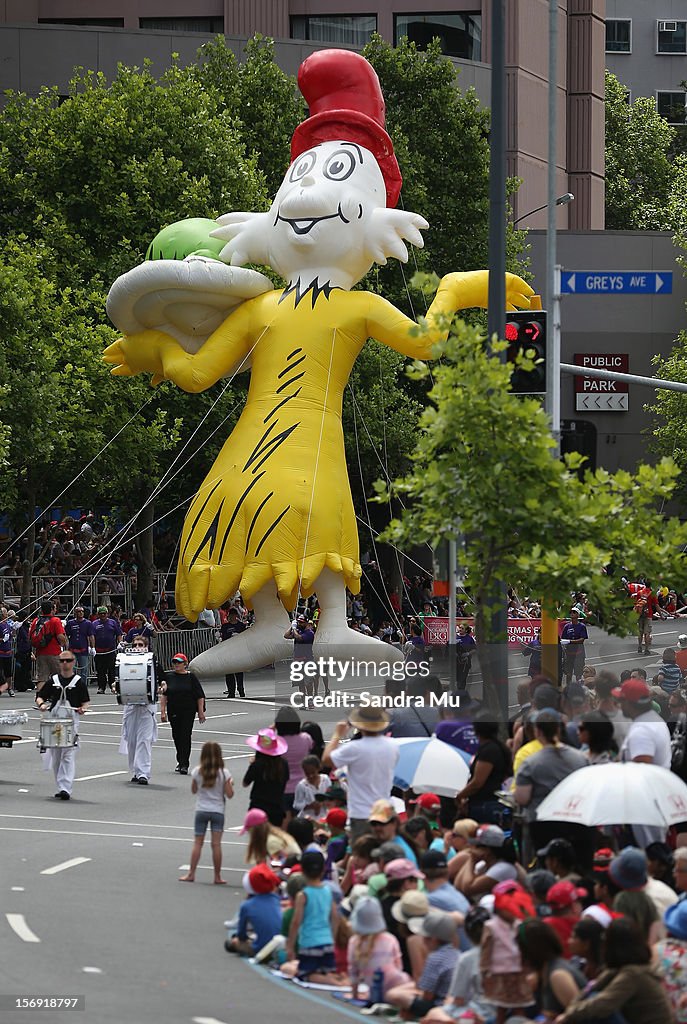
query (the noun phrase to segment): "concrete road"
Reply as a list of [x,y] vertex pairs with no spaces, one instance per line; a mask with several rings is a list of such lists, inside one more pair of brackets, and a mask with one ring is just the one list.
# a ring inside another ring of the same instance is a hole
[[1,1020],[41,1024],[72,1019],[78,1024],[163,1021],[167,1024],[262,1021],[278,1016],[281,1021],[322,1021],[324,1007],[293,989],[274,982],[224,951],[224,920],[234,916],[244,895],[241,884],[245,843],[238,833],[247,805],[247,792],[239,786],[250,752],[244,738],[274,719],[268,693],[264,703],[220,700],[223,685],[208,684],[208,722],[195,728],[192,763],[197,763],[201,743],[210,738],[219,742],[238,787],[235,799],[227,804],[227,828],[223,842],[225,887],[213,886],[208,842],[194,885],[178,882],[190,858],[194,804],[189,779],[174,773],[175,759],[169,726],[162,726],[153,754],[153,777],[148,788],[131,784],[126,759],[118,753],[121,711],[112,696],[92,694],[91,709],[82,721],[74,792],[71,802],[56,801],[53,772],[43,772],[36,744],[38,713],[32,707],[32,694],[0,699],[0,712],[12,708],[29,711],[30,723],[15,729],[25,738],[10,749],[0,749],[0,831],[2,838],[0,945],[2,952],[0,1010],[7,1010],[7,995],[86,995],[86,1010],[60,1013],[29,1010],[0,1013]]
[[[239,786],[250,753],[244,739],[274,719],[275,683],[271,672],[246,676],[247,700],[221,700],[222,683],[206,681],[208,722],[194,729],[193,763],[205,739],[218,740],[237,785],[236,797],[227,806],[227,827],[223,844],[226,887],[214,887],[207,847],[194,885],[176,881],[186,868],[191,848],[194,802],[188,779],[174,773],[175,755],[168,726],[161,726],[153,757],[153,778],[148,788],[131,785],[125,758],[118,753],[121,711],[112,696],[92,694],[91,710],[81,723],[82,738],[72,801],[55,801],[53,775],[42,771],[36,744],[38,713],[32,708],[33,695],[1,696],[0,709],[28,710],[31,722],[17,730],[25,737],[11,749],[0,749],[0,831],[2,838],[0,945],[2,955],[1,1010],[7,1009],[2,997],[30,995],[86,995],[86,1010],[72,1018],[79,1024],[163,1021],[167,1024],[248,1024],[276,1017],[285,1022],[313,1022],[337,1016],[359,1016],[338,1006],[326,996],[318,997],[269,980],[264,974],[225,953],[223,921],[235,914],[242,898],[244,840],[237,834],[247,806],[247,792]],[[680,621],[654,623],[656,657],[637,657],[635,640],[610,638],[592,627],[587,661],[617,672],[641,663],[650,670],[660,659],[662,648],[675,643],[685,626]],[[24,1010],[3,1013],[2,1020],[24,1022],[67,1021],[67,1015]],[[516,683],[526,678],[527,659],[512,654],[510,686],[513,704]],[[340,712],[322,714],[325,735]],[[288,687],[277,685],[279,703],[288,699]]]

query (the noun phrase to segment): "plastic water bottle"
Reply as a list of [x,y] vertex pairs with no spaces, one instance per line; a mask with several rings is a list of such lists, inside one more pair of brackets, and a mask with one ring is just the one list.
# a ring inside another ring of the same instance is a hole
[[373,974],[369,997],[372,1004],[384,1003],[384,974],[381,969],[377,969]]

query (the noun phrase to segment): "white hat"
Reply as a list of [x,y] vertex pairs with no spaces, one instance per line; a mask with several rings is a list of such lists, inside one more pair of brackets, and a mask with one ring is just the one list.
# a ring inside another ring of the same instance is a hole
[[681,648],[687,648],[687,634],[682,634],[678,636],[678,646]]

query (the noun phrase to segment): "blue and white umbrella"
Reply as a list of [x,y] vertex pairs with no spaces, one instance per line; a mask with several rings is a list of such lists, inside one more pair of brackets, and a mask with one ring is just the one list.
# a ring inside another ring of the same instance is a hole
[[412,788],[416,793],[431,792],[440,796],[453,797],[465,786],[469,778],[469,764],[472,759],[471,755],[434,737],[405,737],[393,740],[399,748],[400,754],[395,770],[394,785],[404,789]]

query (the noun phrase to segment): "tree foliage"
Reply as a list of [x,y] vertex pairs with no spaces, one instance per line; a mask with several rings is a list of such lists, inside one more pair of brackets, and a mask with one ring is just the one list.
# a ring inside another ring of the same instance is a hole
[[[0,427],[0,480],[7,513],[24,522],[34,503],[46,506],[143,405],[141,411],[63,498],[63,502],[119,506],[125,519],[136,512],[179,453],[178,466],[192,456],[173,486],[174,500],[191,495],[242,410],[247,379],[234,380],[211,412],[222,385],[203,396],[187,396],[166,384],[153,394],[142,382],[112,378],[100,360],[101,349],[116,336],[104,317],[104,295],[114,279],[143,260],[148,243],[163,225],[184,218],[266,208],[288,165],[291,136],[305,109],[294,80],[275,65],[272,41],[257,38],[248,43],[245,62],[238,62],[221,37],[201,48],[197,63],[184,68],[175,64],[157,81],[149,68],[120,67],[111,82],[90,70],[76,69],[67,98],[46,87],[36,97],[11,93],[0,115],[0,236],[7,241],[0,254],[4,295],[0,301],[0,383],[4,413]],[[472,93],[457,90],[455,68],[434,46],[422,54],[406,41],[396,50],[376,37],[365,52],[379,73],[386,96],[389,128],[405,178],[402,204],[425,215],[430,223],[425,253],[412,254],[413,265],[429,258],[441,271],[487,266],[488,150],[489,116]],[[356,366],[343,410],[354,499],[363,522],[371,514],[375,530],[384,524],[388,513],[368,507],[367,496],[381,465],[392,478],[407,469],[426,383],[405,378],[402,357],[369,343]],[[370,274],[363,285],[381,292],[412,314],[426,309],[406,284],[406,272],[394,261]],[[509,234],[509,267],[515,269],[524,234]],[[187,449],[180,451],[207,413],[208,418]]]
[[[671,518],[658,522],[660,504],[671,493],[679,471],[670,458],[663,459],[654,467],[640,465],[635,473],[598,471],[577,477],[582,456],[574,454],[562,462],[552,456],[553,443],[546,414],[537,399],[517,397],[510,390],[511,367],[488,355],[481,332],[459,320],[453,325],[447,343],[435,354],[444,357],[433,369],[434,384],[429,393],[430,403],[422,413],[412,472],[388,488],[382,480],[376,486],[383,501],[395,493],[411,503],[402,516],[391,523],[386,535],[399,545],[427,541],[436,546],[445,537],[467,538],[462,555],[475,608],[477,632],[483,642],[504,639],[492,635],[488,599],[497,580],[507,582],[521,593],[541,598],[550,615],[569,604],[571,590],[585,590],[592,606],[601,610],[606,630],[623,636],[629,631],[631,609],[617,575],[605,572],[608,565],[627,566],[648,576],[679,575],[685,559],[679,551],[687,539],[687,528]],[[414,363],[412,373],[425,379],[429,371],[424,363]],[[502,351],[506,343],[496,343],[495,351]]]
[[613,74],[606,72],[605,131],[605,167],[606,187],[605,196],[606,228],[616,230],[667,230],[676,231],[687,228],[687,157],[683,154],[674,155],[676,131],[658,114],[654,97],[640,98],[628,104],[626,89]]
[[[362,52],[378,73],[386,105],[387,129],[392,138],[403,175],[403,188],[399,206],[421,214],[429,223],[424,250],[412,254],[413,269],[431,268],[440,276],[448,272],[481,269],[488,266],[489,167],[490,111],[481,106],[474,89],[460,90],[459,70],[442,53],[437,40],[422,52],[404,37],[395,48],[375,34]],[[378,288],[410,313],[406,274],[395,260],[378,272]],[[507,229],[507,270],[519,273],[523,271],[523,248],[525,233]],[[509,181],[509,190],[515,190],[516,182]]]

